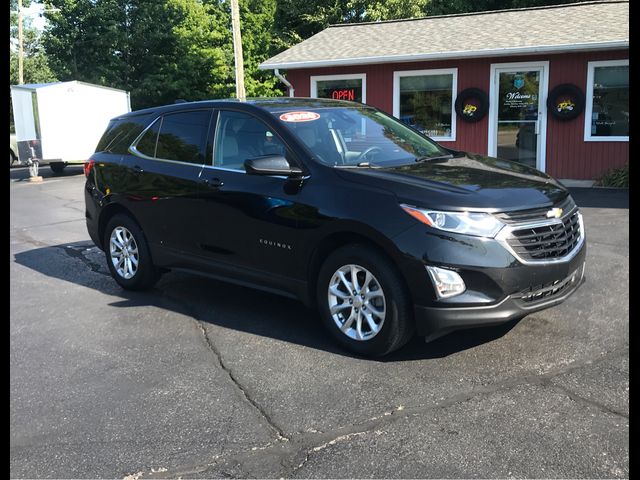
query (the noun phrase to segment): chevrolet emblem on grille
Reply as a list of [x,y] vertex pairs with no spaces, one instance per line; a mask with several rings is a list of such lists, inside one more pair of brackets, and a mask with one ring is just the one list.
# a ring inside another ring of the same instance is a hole
[[553,208],[547,212],[546,215],[547,218],[559,218],[562,216],[563,210],[562,208]]

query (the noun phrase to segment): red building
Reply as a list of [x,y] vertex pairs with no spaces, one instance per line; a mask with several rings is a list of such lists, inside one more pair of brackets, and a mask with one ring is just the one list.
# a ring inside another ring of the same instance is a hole
[[625,165],[629,158],[629,66],[628,55],[629,1],[602,1],[553,6],[442,16],[405,20],[332,26],[261,64],[261,69],[273,69],[277,75],[286,75],[291,96],[336,98],[363,102],[389,112],[448,147],[506,158],[532,165],[560,179],[593,180],[610,168]]

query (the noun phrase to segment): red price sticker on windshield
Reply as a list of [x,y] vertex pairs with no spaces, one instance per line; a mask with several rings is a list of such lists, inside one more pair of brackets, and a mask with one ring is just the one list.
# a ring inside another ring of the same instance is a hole
[[293,112],[288,112],[280,115],[280,120],[287,122],[304,122],[317,120],[321,116],[317,113],[313,112],[298,111]]

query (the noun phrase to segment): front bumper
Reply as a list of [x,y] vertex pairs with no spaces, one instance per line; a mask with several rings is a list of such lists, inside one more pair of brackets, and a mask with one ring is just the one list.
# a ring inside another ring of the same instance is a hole
[[415,305],[414,311],[417,333],[422,336],[437,334],[442,335],[454,330],[476,327],[498,325],[534,312],[560,304],[574,293],[585,281],[584,271],[585,265],[584,260],[580,266],[565,278],[547,285],[543,285],[538,289],[532,289],[507,296],[497,304],[481,306],[463,307],[432,307]]

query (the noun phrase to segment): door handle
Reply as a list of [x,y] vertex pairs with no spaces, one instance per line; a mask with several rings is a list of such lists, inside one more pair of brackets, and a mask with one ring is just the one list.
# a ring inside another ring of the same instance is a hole
[[138,165],[134,165],[132,168],[134,173],[139,174],[143,173],[145,171]]
[[218,188],[223,187],[224,183],[221,179],[216,177],[217,178],[206,179],[205,178],[204,183],[208,186],[212,188]]

